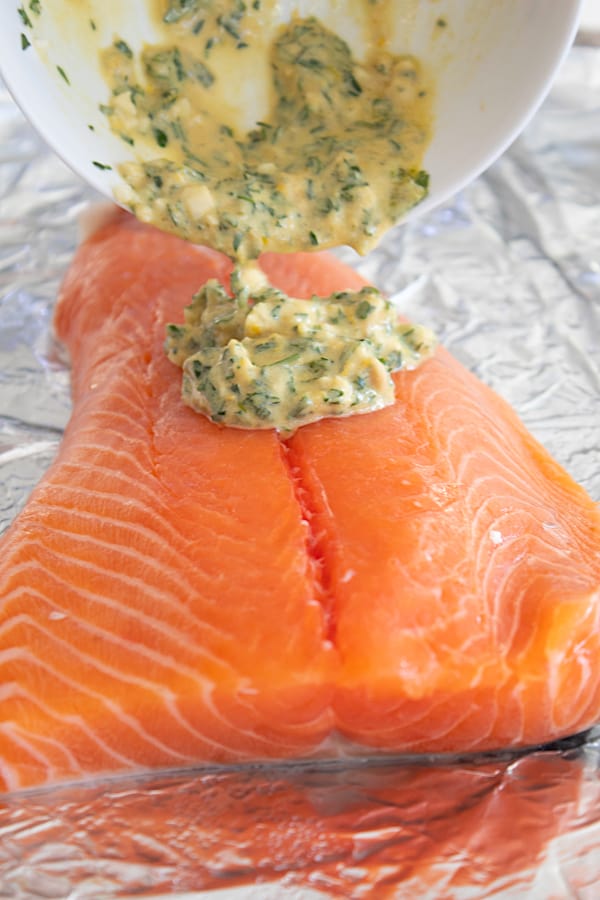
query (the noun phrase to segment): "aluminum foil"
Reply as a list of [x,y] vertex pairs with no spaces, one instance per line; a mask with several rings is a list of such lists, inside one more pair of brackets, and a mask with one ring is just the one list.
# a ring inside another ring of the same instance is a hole
[[[600,730],[518,756],[365,760],[342,763],[202,770],[109,781],[0,798],[0,898],[204,897],[233,898],[440,898],[444,900],[597,898],[600,892]],[[600,502],[600,49],[577,47],[571,52],[546,103],[524,133],[498,163],[449,204],[393,232],[366,260],[341,252],[380,287],[395,296],[403,313],[432,326],[455,354],[512,403],[534,434]],[[69,411],[69,374],[51,337],[51,318],[56,289],[76,246],[80,213],[95,197],[38,139],[5,92],[0,91],[0,532],[8,525],[55,454]]]

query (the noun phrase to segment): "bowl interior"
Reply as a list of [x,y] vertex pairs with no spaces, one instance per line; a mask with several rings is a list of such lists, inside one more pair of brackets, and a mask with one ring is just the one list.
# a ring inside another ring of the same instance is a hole
[[[433,137],[424,162],[431,176],[429,198],[409,215],[416,215],[439,204],[490,165],[516,137],[545,96],[555,72],[573,40],[582,0],[561,0],[560,4],[537,0],[430,0],[391,0],[395,5],[389,40],[393,51],[415,53],[432,71],[437,83],[436,117]],[[156,37],[145,13],[146,0],[93,0],[74,6],[71,0],[44,0],[39,15],[26,11],[33,28],[20,15],[17,0],[0,4],[0,64],[4,79],[22,109],[53,149],[84,179],[109,197],[119,180],[117,166],[133,156],[132,149],[112,134],[99,107],[108,100],[108,90],[99,70],[98,51],[119,36],[135,48]],[[348,41],[360,59],[364,26],[360,5],[348,0],[333,4],[324,0],[285,0],[279,7],[280,21],[294,13],[316,15]],[[250,125],[265,112],[267,66],[261,72],[230,75],[232,98]]]

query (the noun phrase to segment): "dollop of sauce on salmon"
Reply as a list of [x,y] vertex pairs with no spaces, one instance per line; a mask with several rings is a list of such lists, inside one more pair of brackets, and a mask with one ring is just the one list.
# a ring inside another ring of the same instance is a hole
[[196,295],[185,311],[185,324],[169,325],[166,346],[169,359],[183,367],[183,399],[189,406],[223,425],[242,428],[275,428],[285,433],[322,418],[370,412],[394,402],[394,384],[390,372],[402,368],[413,368],[430,355],[436,345],[433,335],[427,328],[399,322],[392,304],[374,286],[306,300],[292,298],[270,286],[258,267],[235,268],[231,278],[231,297],[217,280],[210,280]]

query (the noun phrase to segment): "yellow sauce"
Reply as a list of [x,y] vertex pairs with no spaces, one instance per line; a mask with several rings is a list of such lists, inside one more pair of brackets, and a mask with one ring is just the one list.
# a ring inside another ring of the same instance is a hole
[[[238,0],[165,0],[155,5],[164,42],[144,48],[140,58],[119,38],[103,54],[103,70],[112,95],[104,108],[112,130],[139,152],[139,162],[124,164],[119,171],[127,183],[118,196],[141,219],[195,242],[205,243],[239,260],[255,258],[264,250],[281,252],[349,244],[362,253],[373,247],[387,229],[426,195],[428,180],[420,165],[430,134],[432,92],[414,58],[387,53],[378,37],[363,63],[355,62],[347,44],[314,18],[296,19],[279,27],[271,47],[262,47],[260,25],[265,8],[254,9]],[[232,78],[257,43],[268,59],[271,83],[270,112],[247,132],[239,125],[217,73],[224,68],[218,54],[227,54]],[[379,5],[368,6],[374,22],[378,22]]]
[[217,281],[208,281],[185,311],[185,325],[168,325],[167,354],[173,362],[183,367],[183,398],[188,405],[217,422],[234,427],[275,428],[285,433],[323,417],[369,412],[394,402],[394,385],[390,373],[401,368],[413,368],[430,355],[436,345],[432,332],[420,326],[399,323],[393,305],[372,286],[356,292],[341,292],[325,298],[313,297],[310,301],[292,298],[269,286],[258,268],[235,269],[231,281],[231,297]]

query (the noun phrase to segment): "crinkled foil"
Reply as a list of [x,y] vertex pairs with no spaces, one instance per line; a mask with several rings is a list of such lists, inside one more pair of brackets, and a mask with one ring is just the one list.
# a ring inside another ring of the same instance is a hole
[[[167,773],[10,796],[0,800],[0,898],[198,897],[255,898],[508,898],[592,900],[600,895],[600,731],[519,756],[487,756],[456,759],[376,760]],[[446,206],[390,234],[377,251],[364,260],[342,252],[381,288],[396,296],[402,312],[433,327],[449,348],[515,406],[528,426],[596,499],[600,501],[600,49],[577,47],[571,52],[546,103],[517,142],[488,172]],[[7,526],[54,455],[69,412],[69,377],[50,332],[53,299],[76,243],[79,213],[94,197],[36,137],[5,92],[0,92],[0,532]]]

